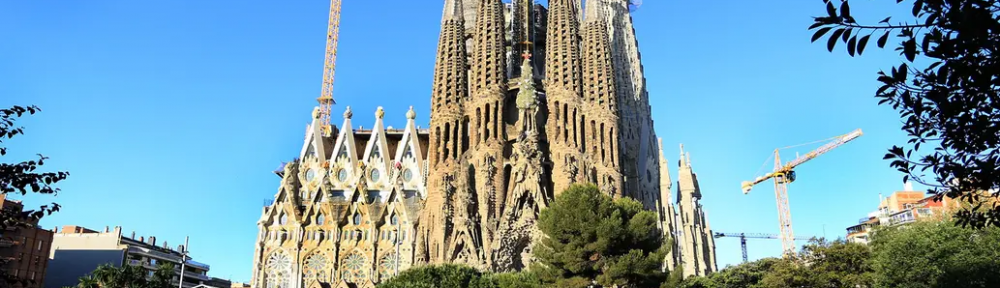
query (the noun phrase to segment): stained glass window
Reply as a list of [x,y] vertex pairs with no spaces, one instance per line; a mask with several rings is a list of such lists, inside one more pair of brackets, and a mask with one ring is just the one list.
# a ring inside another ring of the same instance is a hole
[[306,171],[305,178],[307,182],[309,182],[313,181],[314,178],[315,180],[316,173],[315,169],[311,168],[310,169]]
[[403,180],[407,182],[411,181],[412,179],[412,170],[408,168],[403,171]]
[[347,180],[348,176],[348,171],[345,169],[340,169],[338,173],[338,181],[343,182]]
[[361,223],[361,215],[356,213],[354,216],[353,223],[354,221],[354,225],[360,225]]
[[370,171],[370,175],[371,181],[376,182],[378,182],[380,178],[380,170],[376,169],[378,168],[374,168]]
[[323,225],[325,221],[324,215],[322,214],[320,214],[317,218],[317,224],[319,225]]
[[360,253],[354,253],[345,258],[342,270],[342,275],[343,279],[353,283],[358,283],[362,282],[367,278],[366,265],[367,260]]
[[285,225],[287,222],[287,215],[283,214],[282,214],[279,219],[279,225]]
[[379,265],[379,273],[382,279],[387,279],[391,276],[396,275],[397,268],[396,270],[398,260],[395,253],[385,254],[380,260]]
[[325,253],[317,253],[310,256],[306,260],[304,266],[304,274],[305,278],[310,279],[324,280],[328,278],[328,267],[329,259]]
[[266,268],[266,288],[290,288],[291,286],[290,276],[291,268],[291,260],[283,251],[278,251],[271,254],[266,263],[265,270]]

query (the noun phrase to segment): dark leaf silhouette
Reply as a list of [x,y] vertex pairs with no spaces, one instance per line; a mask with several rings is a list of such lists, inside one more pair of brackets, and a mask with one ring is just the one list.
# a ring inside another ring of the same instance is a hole
[[[898,52],[904,63],[876,75],[881,84],[875,92],[876,102],[896,110],[902,123],[901,130],[909,136],[906,146],[893,146],[884,157],[891,167],[903,174],[903,180],[925,184],[935,196],[976,200],[1000,196],[1000,87],[1000,62],[995,51],[1000,51],[1000,37],[995,37],[1000,29],[1000,0],[896,0],[897,5],[910,5],[911,16],[895,24],[889,16],[872,25],[856,22],[853,16],[857,9],[842,1],[838,12],[832,1],[823,1],[828,15],[815,18],[809,29],[817,31],[811,36],[813,42],[828,36],[826,48],[832,52],[838,40],[846,43],[848,56],[858,56],[864,53],[872,35],[880,33],[875,45],[882,49],[890,48]],[[987,205],[980,209],[965,210],[957,214],[959,224],[982,228],[987,225],[1000,225],[1000,205]],[[890,32],[895,36],[893,43],[889,44]],[[929,145],[934,148],[921,150]]]
[[[25,195],[29,193],[48,194],[53,195],[58,193],[59,189],[51,186],[67,178],[69,174],[68,172],[37,172],[48,158],[39,154],[37,159],[12,163],[0,162],[0,193],[7,195],[16,194]],[[35,228],[39,219],[60,209],[60,205],[53,203],[49,205],[44,205],[35,210],[11,209],[0,209],[0,232],[4,229]],[[35,106],[15,106],[5,109],[0,109],[0,146],[5,145],[4,139],[10,139],[17,135],[24,135],[23,127],[15,127],[17,118],[27,114],[34,114],[41,110]],[[0,271],[0,287],[5,287],[19,283],[23,284],[31,280],[14,277]],[[7,147],[0,147],[0,156],[6,156]]]

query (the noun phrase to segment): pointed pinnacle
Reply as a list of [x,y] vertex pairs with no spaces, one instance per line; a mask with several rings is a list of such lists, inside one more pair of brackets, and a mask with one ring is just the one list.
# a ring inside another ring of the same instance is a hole
[[460,21],[464,21],[462,2],[464,0],[445,0],[444,9],[442,16],[442,22],[450,20]]
[[605,0],[590,0],[586,2],[585,11],[585,15],[584,22],[588,22],[597,21],[602,19],[601,15],[606,5]]

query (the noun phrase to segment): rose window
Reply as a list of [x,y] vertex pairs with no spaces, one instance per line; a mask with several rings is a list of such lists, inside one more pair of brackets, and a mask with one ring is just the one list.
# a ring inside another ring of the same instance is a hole
[[342,278],[347,281],[356,283],[362,281],[366,278],[367,274],[365,270],[366,263],[366,258],[358,253],[353,253],[344,260],[344,267],[342,270]]
[[383,279],[386,279],[391,276],[396,275],[397,269],[396,270],[397,264],[399,259],[395,253],[391,253],[384,256],[380,259],[379,268],[379,272]]
[[306,278],[311,279],[316,279],[320,280],[327,279],[329,274],[327,272],[328,268],[329,258],[323,253],[317,253],[310,256],[306,261],[304,265],[304,274]]
[[266,288],[290,288],[291,286],[290,276],[291,268],[291,261],[287,254],[280,251],[277,251],[270,256],[266,263],[265,269],[266,273]]

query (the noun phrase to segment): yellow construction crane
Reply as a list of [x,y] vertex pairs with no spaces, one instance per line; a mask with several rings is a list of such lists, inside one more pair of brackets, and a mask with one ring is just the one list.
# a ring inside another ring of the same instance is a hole
[[787,193],[787,185],[795,181],[796,177],[794,169],[798,166],[827,152],[859,137],[863,134],[860,128],[849,133],[817,142],[828,141],[832,141],[804,155],[784,164],[781,163],[779,150],[815,143],[815,142],[781,148],[774,150],[774,170],[756,178],[752,181],[746,181],[742,182],[742,189],[744,194],[749,193],[752,188],[756,185],[770,179],[774,179],[775,193],[779,217],[780,231],[780,238],[782,242],[783,250],[783,255],[787,256],[793,253],[795,249],[794,236]]
[[339,30],[340,22],[341,0],[331,0],[330,5],[326,51],[324,66],[323,85],[321,95],[318,99],[320,110],[320,117],[323,128],[324,134],[329,137],[332,132],[331,116],[332,105],[336,103],[333,97],[333,89]]

